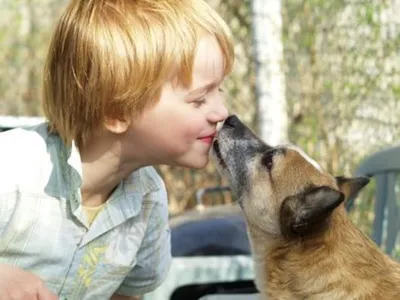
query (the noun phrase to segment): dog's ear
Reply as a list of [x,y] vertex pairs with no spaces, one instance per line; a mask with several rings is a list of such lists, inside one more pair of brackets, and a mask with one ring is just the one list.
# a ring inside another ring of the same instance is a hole
[[351,177],[337,176],[335,178],[340,191],[345,195],[345,202],[355,198],[360,190],[369,183],[370,179],[367,177]]
[[286,237],[292,237],[309,233],[322,228],[324,224],[328,219],[335,208],[339,206],[344,200],[344,193],[329,187],[324,186],[322,187],[312,188],[302,193],[286,198],[282,204],[280,214],[280,222],[282,234]]

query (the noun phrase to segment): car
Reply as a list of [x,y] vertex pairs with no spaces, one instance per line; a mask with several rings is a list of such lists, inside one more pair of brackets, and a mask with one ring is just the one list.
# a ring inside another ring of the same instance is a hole
[[205,207],[201,204],[201,198],[205,193],[230,191],[229,187],[221,187],[217,186],[198,190],[196,194],[198,205],[192,210],[170,218],[172,259],[172,265],[165,281],[154,291],[144,296],[144,300],[185,300],[208,299],[212,295],[230,295],[230,299],[235,295],[246,295],[258,293],[254,283],[254,271],[245,221],[239,207],[235,203]]

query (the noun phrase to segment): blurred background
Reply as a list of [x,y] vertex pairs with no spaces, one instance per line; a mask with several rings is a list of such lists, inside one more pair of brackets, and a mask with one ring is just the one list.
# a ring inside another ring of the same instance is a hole
[[[224,82],[227,104],[231,112],[236,114],[267,141],[274,144],[288,142],[297,144],[318,161],[330,172],[336,175],[352,175],[362,159],[373,152],[396,144],[400,137],[400,17],[400,0],[222,0],[209,0],[231,28],[235,42],[236,60],[233,72]],[[42,71],[51,33],[56,20],[67,0],[0,0],[0,115],[11,116],[42,116],[40,105]],[[174,167],[162,166],[158,169],[165,180],[169,194],[171,215],[176,215],[194,208],[196,191],[200,188],[225,185],[211,162],[206,169],[199,171]],[[350,216],[365,232],[370,233],[373,218],[374,184],[371,184],[360,196]],[[231,195],[227,193],[206,194],[202,202],[207,206],[232,202]]]

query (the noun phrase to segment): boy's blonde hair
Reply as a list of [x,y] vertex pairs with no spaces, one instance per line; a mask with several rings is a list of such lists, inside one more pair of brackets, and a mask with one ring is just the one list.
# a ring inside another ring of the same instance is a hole
[[103,126],[108,117],[122,119],[141,114],[148,106],[157,102],[162,84],[172,76],[177,78],[180,83],[187,87],[191,84],[192,68],[197,45],[202,35],[210,34],[216,37],[222,51],[225,62],[225,75],[231,72],[234,56],[230,32],[225,23],[213,9],[202,0],[72,0],[57,25],[50,46],[44,71],[43,86],[43,107],[44,113],[50,124],[50,131],[58,133],[68,146],[74,139],[78,145],[83,145],[90,135]]

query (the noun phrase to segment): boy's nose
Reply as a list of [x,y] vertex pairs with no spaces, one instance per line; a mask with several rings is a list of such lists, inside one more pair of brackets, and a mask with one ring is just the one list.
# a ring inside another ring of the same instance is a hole
[[214,123],[216,123],[224,121],[228,116],[229,115],[228,110],[225,105],[221,103],[221,104],[218,105],[211,114],[210,117],[210,121]]

